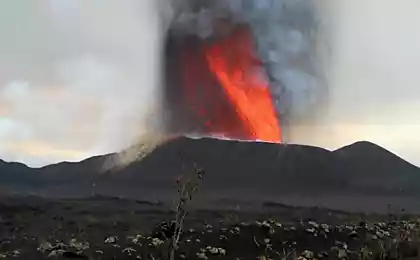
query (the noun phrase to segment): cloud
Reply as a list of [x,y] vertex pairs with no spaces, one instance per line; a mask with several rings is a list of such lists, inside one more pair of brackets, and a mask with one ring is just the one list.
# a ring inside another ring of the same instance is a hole
[[49,144],[35,141],[18,141],[20,142],[6,143],[6,148],[9,152],[14,154],[29,155],[35,157],[43,157],[56,159],[67,158],[71,160],[83,158],[86,154],[82,152],[75,150],[58,149],[51,146]]
[[420,82],[420,74],[416,71],[420,64],[420,29],[413,25],[420,23],[420,17],[415,14],[420,6],[420,2],[411,0],[400,3],[393,1],[382,1],[378,0],[366,1],[358,0],[354,1],[341,1],[334,5],[332,18],[335,22],[333,28],[333,57],[331,64],[330,77],[332,88],[330,109],[332,120],[347,123],[354,123],[394,125],[420,125],[420,119],[413,108],[420,98],[420,92],[418,86]]
[[4,101],[0,103],[0,117],[6,117],[9,113],[11,111],[11,107],[10,104],[9,104]]
[[64,160],[78,160],[90,155],[116,151],[126,147],[145,131],[146,114],[155,103],[154,96],[158,83],[157,76],[159,63],[158,52],[159,23],[153,0],[141,1],[128,0],[115,2],[111,0],[97,1],[76,1],[49,0],[41,2],[5,2],[0,4],[0,70],[0,158],[8,160],[21,160],[36,165]]

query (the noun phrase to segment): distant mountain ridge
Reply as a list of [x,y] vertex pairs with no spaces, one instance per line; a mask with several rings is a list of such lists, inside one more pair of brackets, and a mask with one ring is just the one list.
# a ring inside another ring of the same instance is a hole
[[146,199],[168,199],[173,196],[175,179],[183,170],[194,162],[205,170],[206,174],[202,189],[203,195],[226,197],[238,196],[254,198],[258,196],[266,198],[295,193],[315,194],[348,193],[383,195],[395,194],[399,196],[420,196],[420,169],[377,145],[367,142],[358,142],[333,151],[311,146],[230,141],[207,138],[200,139],[178,138],[162,144],[142,159],[134,162],[123,168],[104,169],[104,165],[112,161],[117,154],[97,156],[75,163],[64,162],[39,168],[30,168],[23,164],[0,161],[0,188],[20,194],[33,194],[49,197],[70,197],[89,196],[98,194]]

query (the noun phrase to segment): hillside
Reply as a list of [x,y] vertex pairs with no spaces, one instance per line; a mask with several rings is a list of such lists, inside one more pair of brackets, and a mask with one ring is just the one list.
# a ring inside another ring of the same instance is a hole
[[321,148],[297,145],[284,145],[208,139],[199,139],[177,138],[160,146],[141,160],[133,163],[122,169],[117,168],[103,172],[103,165],[112,158],[113,154],[93,157],[78,163],[62,163],[34,169],[21,164],[0,162],[0,181],[6,190],[13,190],[17,193],[37,194],[55,197],[89,196],[93,194],[102,194],[127,197],[165,199],[170,197],[174,190],[174,180],[183,170],[194,162],[205,170],[206,174],[201,193],[211,196],[229,197],[234,196],[246,198],[259,196],[263,198],[286,194],[348,194],[352,193],[374,195],[420,195],[420,169],[377,145],[367,142],[359,142],[334,151],[329,151]]

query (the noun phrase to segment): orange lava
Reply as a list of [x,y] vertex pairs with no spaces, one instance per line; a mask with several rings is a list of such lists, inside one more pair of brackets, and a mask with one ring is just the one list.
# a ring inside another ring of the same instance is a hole
[[208,134],[213,135],[219,135],[235,139],[248,139],[249,135],[243,128],[241,119],[239,119],[235,109],[218,82],[217,79],[209,69],[209,65],[206,59],[203,46],[203,42],[197,41],[193,39],[186,39],[181,50],[181,71],[180,75],[183,88],[182,92],[184,105],[187,105],[188,109],[196,118],[204,129],[204,135]]
[[222,87],[231,103],[235,108],[236,112],[242,123],[243,130],[247,132],[247,139],[274,142],[281,142],[282,138],[280,125],[273,105],[269,88],[269,83],[262,68],[262,63],[257,57],[253,44],[251,34],[248,27],[239,27],[234,30],[228,36],[213,43],[205,48],[205,54],[208,64],[210,70],[215,76]]

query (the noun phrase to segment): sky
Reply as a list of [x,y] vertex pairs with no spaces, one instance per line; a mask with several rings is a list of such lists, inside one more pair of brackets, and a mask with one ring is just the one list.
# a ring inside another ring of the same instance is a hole
[[[0,158],[7,161],[18,161],[36,167],[65,160],[76,161],[94,155],[118,151],[130,145],[136,138],[147,130],[147,118],[153,114],[157,87],[159,83],[159,45],[161,34],[154,0],[97,0],[47,0],[43,1],[0,1]],[[420,166],[420,87],[420,74],[417,70],[420,65],[420,23],[420,18],[417,14],[420,4],[418,0],[399,1],[395,0],[323,0],[322,10],[331,29],[330,41],[332,52],[328,70],[329,82],[329,98],[328,109],[322,121],[316,125],[300,126],[293,130],[292,142],[319,146],[334,149],[359,140],[366,140],[374,142]]]
[[144,129],[145,116],[151,113],[155,88],[158,59],[156,58],[158,37],[158,20],[153,11],[152,1],[115,1],[111,0],[99,1],[84,1],[48,0],[44,1],[5,1],[0,3],[0,96],[0,158],[9,161],[20,161],[32,166],[39,166],[64,160],[72,161],[79,160],[91,155],[117,151],[129,145]]

